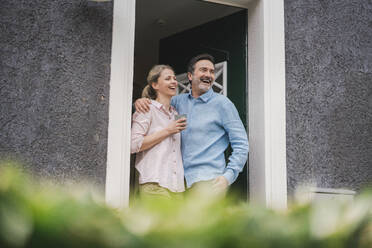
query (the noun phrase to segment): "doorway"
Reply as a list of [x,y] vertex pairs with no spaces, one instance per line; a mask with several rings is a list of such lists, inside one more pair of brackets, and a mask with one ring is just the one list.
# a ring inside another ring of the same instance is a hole
[[[155,1],[145,0],[136,0],[136,13],[134,63],[133,98],[133,102],[141,96],[141,92],[146,83],[146,77],[148,72],[154,64],[169,64],[174,68],[177,74],[185,73],[188,61],[194,56],[201,53],[208,53],[214,56],[217,64],[224,64],[226,68],[225,92],[229,98],[235,105],[247,130],[247,10],[235,7],[193,0],[180,0],[176,1],[170,0],[159,0]],[[231,188],[242,200],[247,200],[248,194],[248,166],[246,165],[236,181]],[[131,158],[131,194],[135,193],[137,188],[136,181],[137,176],[133,164],[134,159]],[[218,87],[214,87],[216,92],[222,91]],[[225,156],[228,157],[230,150],[228,149]],[[215,85],[223,87],[223,83]]]
[[[269,207],[281,209],[287,207],[286,146],[285,83],[284,0],[204,0],[248,9],[248,62],[249,98],[248,110],[249,116],[249,198],[251,202],[259,203]],[[129,202],[130,170],[130,137],[132,106],[133,78],[136,0],[127,0],[125,1],[115,1],[113,15],[113,34],[111,54],[110,92],[108,136],[107,145],[107,161],[105,196],[107,204],[119,208],[128,206]],[[181,16],[184,12],[176,14]]]

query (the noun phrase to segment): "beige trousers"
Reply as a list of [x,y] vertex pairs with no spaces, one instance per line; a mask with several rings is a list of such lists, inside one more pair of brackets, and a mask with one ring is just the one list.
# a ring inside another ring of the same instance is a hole
[[165,199],[178,200],[183,199],[183,192],[180,192],[176,193],[171,191],[166,188],[162,187],[157,183],[147,183],[139,185],[139,190],[141,198],[142,197],[161,198]]

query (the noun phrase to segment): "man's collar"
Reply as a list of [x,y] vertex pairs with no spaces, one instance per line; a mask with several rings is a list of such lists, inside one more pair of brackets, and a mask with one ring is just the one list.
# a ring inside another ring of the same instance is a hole
[[[214,92],[212,88],[212,85],[209,90],[205,93],[198,97],[199,98],[204,102],[208,102],[209,98],[210,100],[211,98],[212,97]],[[190,98],[193,98],[192,94],[192,90],[190,90],[189,95]]]
[[212,97],[214,92],[213,93],[212,85],[209,90],[205,93],[199,97],[199,98],[205,102],[209,102],[207,101]]

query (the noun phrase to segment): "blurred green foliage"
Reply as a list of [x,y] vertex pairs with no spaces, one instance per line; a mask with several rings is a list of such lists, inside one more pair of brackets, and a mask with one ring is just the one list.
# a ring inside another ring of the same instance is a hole
[[359,247],[372,248],[372,193],[366,193],[359,196],[351,203],[341,203],[336,201],[294,205],[284,211],[276,211],[250,204],[232,202],[218,196],[211,196],[202,191],[196,191],[180,201],[146,199],[136,200],[130,208],[121,210],[112,209],[105,204],[102,198],[83,187],[76,186],[72,187],[55,185],[51,183],[32,180],[12,163],[0,166],[0,248],[33,247],[71,247],[103,247],[152,247],[202,248],[213,247],[257,247],[261,248],[272,247],[302,247],[320,247],[335,248],[350,247],[355,248]]

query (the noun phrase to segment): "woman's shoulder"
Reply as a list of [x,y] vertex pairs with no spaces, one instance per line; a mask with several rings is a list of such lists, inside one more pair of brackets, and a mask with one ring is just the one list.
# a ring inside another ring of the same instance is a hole
[[133,114],[132,117],[133,120],[142,119],[150,119],[152,115],[152,114],[155,110],[155,106],[153,104],[149,104],[149,111],[145,112],[140,112],[136,110]]
[[151,100],[151,104],[150,102],[149,106],[152,110],[153,109],[159,104],[161,104],[154,100]]
[[138,115],[151,116],[151,114],[158,111],[160,102],[159,104],[157,101],[153,100],[151,100],[151,103],[147,106],[149,107],[149,111],[145,112],[146,113],[138,112],[136,109],[136,112],[134,114]]

